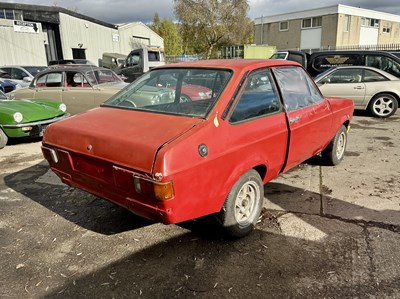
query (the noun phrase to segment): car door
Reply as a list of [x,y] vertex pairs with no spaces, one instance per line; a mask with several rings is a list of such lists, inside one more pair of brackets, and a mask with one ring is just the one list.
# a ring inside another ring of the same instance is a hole
[[91,109],[95,107],[94,100],[94,88],[89,83],[84,74],[78,71],[65,71],[65,84],[63,88],[62,97],[62,101],[66,104],[68,112],[72,114],[80,113]]
[[34,97],[41,99],[48,99],[53,100],[58,102],[62,102],[62,94],[61,96],[63,81],[63,71],[54,71],[56,72],[51,72],[43,74],[35,80],[35,82],[29,88],[34,90]]
[[319,78],[318,82],[318,86],[324,96],[334,96],[343,98],[347,98],[353,100],[356,106],[361,106],[365,100],[366,88],[365,84],[362,80],[362,69],[358,68],[340,68],[323,77]]
[[256,164],[261,161],[268,164],[268,175],[270,179],[278,175],[285,160],[285,155],[288,144],[288,131],[286,126],[284,110],[280,101],[278,93],[269,69],[260,69],[249,75],[238,97],[229,116],[229,130],[224,138],[228,138],[229,152],[235,152],[237,157],[247,157],[246,160]]
[[289,145],[286,165],[284,171],[290,169],[320,152],[332,137],[332,117],[331,108],[329,102],[324,99],[317,87],[314,83],[302,68],[293,66],[294,67],[282,67],[274,68],[274,73],[277,79],[277,83],[281,92],[283,102],[287,113],[287,117],[290,134],[290,141]]

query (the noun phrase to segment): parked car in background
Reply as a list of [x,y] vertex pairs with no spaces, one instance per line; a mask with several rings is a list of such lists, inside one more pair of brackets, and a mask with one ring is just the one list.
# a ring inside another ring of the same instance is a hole
[[312,77],[314,77],[332,67],[341,65],[346,66],[368,66],[377,68],[387,72],[396,77],[400,78],[400,58],[388,52],[380,51],[358,50],[351,51],[330,51],[316,52],[312,53],[308,59],[307,70]]
[[363,66],[339,66],[330,69],[316,77],[315,81],[318,85],[322,93],[326,96],[335,96],[352,99],[355,104],[355,109],[368,110],[373,116],[383,118],[388,117],[394,114],[398,108],[400,97],[400,82],[399,78],[381,70],[375,68]]
[[57,102],[61,102],[67,105],[69,113],[74,114],[82,112],[98,106],[128,84],[122,81],[112,70],[89,66],[85,67],[58,68],[45,70],[36,76],[28,88],[16,90],[13,94],[16,99],[33,98],[40,98],[49,99]]
[[51,124],[68,116],[65,105],[46,100],[33,99],[21,100],[10,100],[4,93],[0,91],[0,149],[6,146],[9,138],[26,138],[41,137],[49,124]]
[[[97,108],[50,126],[44,135],[42,150],[51,168],[66,184],[77,187],[122,206],[141,216],[168,224],[180,222],[212,214],[217,219],[228,234],[234,237],[241,237],[250,233],[259,218],[264,198],[264,184],[309,158],[320,153],[327,164],[336,165],[343,159],[347,142],[347,133],[353,110],[353,101],[324,98],[314,82],[299,64],[284,60],[205,60],[195,62],[177,63],[151,70]],[[173,96],[163,101],[155,101],[141,105],[130,105],[145,87],[158,89],[160,82],[176,81]],[[182,101],[183,82],[209,89],[211,97],[189,101]]]
[[1,70],[8,73],[9,75],[9,80],[10,80],[18,84],[23,87],[26,87],[30,85],[30,83],[37,74],[42,71],[48,68],[46,67],[48,66],[18,66],[11,65],[7,66],[4,66],[0,67],[0,71]]
[[311,76],[314,77],[335,66],[368,66],[377,68],[385,71],[399,78],[400,78],[400,58],[397,52],[390,52],[366,50],[327,51],[321,51],[310,54],[300,51],[288,50],[286,51],[278,51],[271,56],[271,59],[282,59],[295,61],[303,65]]
[[0,90],[5,93],[8,93],[17,89],[22,87],[18,84],[7,79],[1,78],[0,79]]

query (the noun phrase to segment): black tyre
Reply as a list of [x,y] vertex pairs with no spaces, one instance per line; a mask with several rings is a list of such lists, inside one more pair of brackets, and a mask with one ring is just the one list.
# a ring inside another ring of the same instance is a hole
[[343,160],[345,154],[347,143],[347,131],[345,126],[341,126],[340,128],[333,139],[327,147],[323,150],[322,155],[321,153],[323,159],[326,163],[327,164],[332,166],[337,165]]
[[6,134],[4,133],[2,129],[0,129],[0,149],[1,149],[6,146],[7,142],[8,142],[8,138]]
[[369,105],[369,110],[373,116],[381,118],[385,118],[389,117],[395,113],[398,107],[398,103],[396,97],[390,94],[386,93],[382,93],[375,96],[371,101]]
[[218,216],[221,224],[224,229],[229,236],[237,238],[246,236],[252,231],[260,215],[263,203],[264,194],[262,181],[259,174],[254,170],[250,170],[242,176],[240,178],[231,189]]

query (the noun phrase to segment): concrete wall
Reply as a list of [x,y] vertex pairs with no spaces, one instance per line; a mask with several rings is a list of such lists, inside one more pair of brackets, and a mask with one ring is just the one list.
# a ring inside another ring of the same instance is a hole
[[38,23],[38,33],[16,32],[14,31],[13,20],[0,19],[0,65],[47,65],[44,43],[46,39],[46,35],[42,31],[41,23]]

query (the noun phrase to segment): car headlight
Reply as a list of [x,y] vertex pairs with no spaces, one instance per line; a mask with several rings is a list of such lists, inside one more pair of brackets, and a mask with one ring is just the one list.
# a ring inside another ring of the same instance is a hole
[[66,112],[66,108],[67,109],[65,104],[63,103],[59,105],[59,110],[64,111],[62,112]]
[[156,95],[152,97],[151,104],[154,104],[152,105],[160,103],[160,97],[157,95]]
[[23,115],[19,112],[15,112],[17,113],[14,113],[13,117],[16,122],[19,123],[23,120]]

